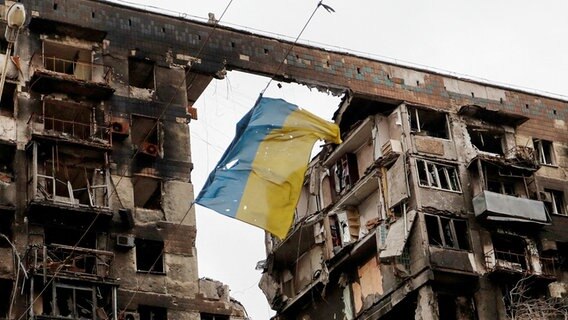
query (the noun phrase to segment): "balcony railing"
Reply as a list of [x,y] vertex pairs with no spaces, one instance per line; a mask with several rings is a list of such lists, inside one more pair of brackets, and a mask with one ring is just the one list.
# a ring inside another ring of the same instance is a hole
[[79,80],[95,82],[103,82],[107,84],[109,83],[111,76],[112,68],[104,65],[87,62],[82,62],[63,59],[52,56],[43,56],[43,64],[45,69],[55,72],[70,75]]
[[486,265],[489,270],[506,270],[515,272],[519,272],[523,273],[528,271],[527,265],[527,258],[525,254],[516,253],[505,251],[497,250],[493,250],[486,253],[485,257]]
[[556,275],[558,261],[557,258],[553,257],[539,257],[540,260],[542,275],[548,276],[552,276]]
[[34,271],[38,274],[43,274],[44,276],[56,274],[78,277],[84,276],[89,277],[94,276],[98,278],[108,278],[110,274],[110,269],[115,255],[111,252],[86,248],[82,248],[56,244],[31,247],[28,256],[28,268]]
[[38,115],[33,114],[30,119],[35,123],[43,123],[43,129],[39,133],[37,129],[33,132],[43,134],[53,132],[67,137],[85,141],[106,144],[111,144],[111,138],[109,126],[103,126],[91,123],[83,123],[74,121],[59,119],[54,117]]

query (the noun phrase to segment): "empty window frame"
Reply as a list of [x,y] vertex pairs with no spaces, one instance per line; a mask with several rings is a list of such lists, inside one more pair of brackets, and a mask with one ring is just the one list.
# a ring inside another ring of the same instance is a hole
[[96,291],[91,287],[80,287],[57,283],[53,285],[54,289],[52,299],[53,299],[52,304],[56,308],[52,311],[52,315],[60,317],[79,319],[96,319]]
[[335,189],[336,194],[342,194],[352,188],[359,178],[358,174],[357,163],[357,158],[355,154],[351,153],[347,153],[338,160],[333,168],[333,178]]
[[139,305],[138,309],[139,317],[140,315],[140,320],[167,320],[167,309],[162,307],[149,306],[145,305]]
[[512,181],[508,181],[498,180],[488,179],[487,184],[487,190],[492,192],[513,196],[517,196],[515,189],[514,183]]
[[411,130],[414,134],[440,138],[449,139],[450,135],[449,125],[446,113],[436,111],[432,110],[409,107],[408,110],[410,117],[410,124]]
[[549,189],[545,189],[543,193],[544,197],[543,201],[549,213],[563,215],[567,215],[566,207],[564,199],[564,194],[562,191]]
[[145,272],[159,274],[164,274],[164,242],[162,241],[151,240],[136,238],[135,241],[136,251],[136,263],[137,271],[141,272]]
[[497,265],[504,268],[520,271],[524,271],[528,270],[528,260],[526,249],[526,243],[523,238],[516,236],[494,233],[492,235],[492,239],[495,257]]
[[154,69],[155,65],[152,61],[133,58],[128,58],[128,67],[129,85],[134,87],[148,89],[155,89]]
[[458,170],[456,166],[441,164],[419,159],[416,160],[420,186],[450,191],[461,192]]
[[426,214],[424,216],[427,229],[429,244],[432,246],[465,250],[470,250],[469,234],[467,222],[465,220]]
[[537,159],[540,164],[551,165],[555,165],[555,158],[554,154],[553,143],[550,141],[538,139],[533,139],[533,143],[536,153]]
[[501,132],[493,131],[485,128],[469,127],[468,125],[467,129],[471,142],[478,150],[495,154],[502,155],[504,154],[503,142],[504,134]]

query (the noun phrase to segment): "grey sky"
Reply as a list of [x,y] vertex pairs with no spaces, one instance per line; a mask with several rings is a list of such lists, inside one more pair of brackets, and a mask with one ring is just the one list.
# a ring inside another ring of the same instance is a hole
[[[302,36],[303,42],[346,48],[364,55],[375,54],[377,59],[406,63],[444,70],[492,82],[568,96],[568,87],[562,75],[568,74],[568,61],[566,57],[568,33],[568,1],[491,1],[487,0],[389,1],[376,0],[368,1],[324,0],[337,11],[332,14],[320,9]],[[256,285],[261,274],[253,269],[257,261],[264,259],[264,246],[263,231],[198,207],[198,234],[197,243],[200,275],[221,280],[231,287],[232,295],[243,303],[254,320],[268,319],[272,313]],[[226,80],[212,82],[197,104],[199,120],[191,123],[193,161],[195,165],[193,180],[197,192],[232,138],[236,122],[252,105],[267,82],[266,78],[230,72]],[[264,0],[234,0],[220,24],[238,25],[295,38],[319,0],[268,1]],[[279,90],[273,82],[265,96],[282,97],[329,120],[340,99],[315,92],[301,86],[287,85]],[[206,18],[211,11],[219,18],[229,0],[215,0],[175,1],[129,0],[144,4]]]

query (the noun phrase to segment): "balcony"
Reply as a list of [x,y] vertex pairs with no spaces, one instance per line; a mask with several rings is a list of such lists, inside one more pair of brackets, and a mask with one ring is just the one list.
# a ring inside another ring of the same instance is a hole
[[101,125],[91,120],[94,116],[91,110],[86,108],[78,108],[68,107],[69,103],[58,102],[57,108],[53,107],[48,109],[44,107],[44,113],[41,115],[33,114],[28,121],[29,126],[33,135],[39,137],[60,141],[83,144],[95,147],[111,148],[112,142],[109,125]]
[[545,209],[544,202],[530,199],[511,196],[485,190],[473,198],[473,203],[474,211],[477,218],[483,219],[487,221],[504,222],[518,222],[545,225],[549,224],[549,219]]
[[43,246],[34,246],[30,248],[27,261],[29,269],[37,275],[42,275],[43,277],[54,276],[56,273],[59,277],[78,278],[82,280],[101,281],[114,281],[110,277],[110,271],[114,256],[113,252],[55,244]]
[[507,251],[496,250],[492,250],[487,252],[485,256],[485,260],[487,269],[493,271],[506,271],[518,273],[524,273],[528,272],[528,267],[527,256],[524,254]]
[[60,92],[75,96],[83,96],[89,99],[98,100],[104,100],[109,98],[114,93],[114,89],[109,86],[112,75],[112,68],[108,66],[93,63],[86,61],[69,60],[51,55],[40,56],[42,63],[34,69],[33,74],[30,80],[32,89],[43,94],[48,94],[54,92]]

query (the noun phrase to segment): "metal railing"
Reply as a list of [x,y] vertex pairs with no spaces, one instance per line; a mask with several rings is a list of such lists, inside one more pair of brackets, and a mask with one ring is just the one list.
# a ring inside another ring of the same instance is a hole
[[110,275],[110,271],[114,256],[113,252],[55,244],[42,246],[33,246],[28,253],[28,269],[32,270],[39,274],[43,274],[45,278],[56,273],[78,276],[94,276],[107,279]]
[[492,250],[486,253],[485,258],[487,268],[491,270],[508,270],[518,272],[527,272],[528,270],[527,256],[524,254],[510,252],[506,251],[496,250]]
[[43,56],[42,59],[44,68],[51,71],[64,74],[70,75],[79,80],[99,82],[100,81],[96,81],[96,75],[100,75],[103,82],[108,84],[110,80],[112,72],[112,67],[100,64],[96,64],[89,62],[84,62],[68,60],[51,56]]
[[63,134],[61,135],[81,140],[106,144],[111,144],[110,126],[103,126],[92,123],[83,123],[74,121],[59,119],[58,118],[34,114],[31,118],[34,122],[44,124],[43,133],[52,131],[53,132]]
[[557,258],[553,257],[540,257],[539,260],[540,260],[541,270],[543,275],[552,276],[556,275],[558,261]]

